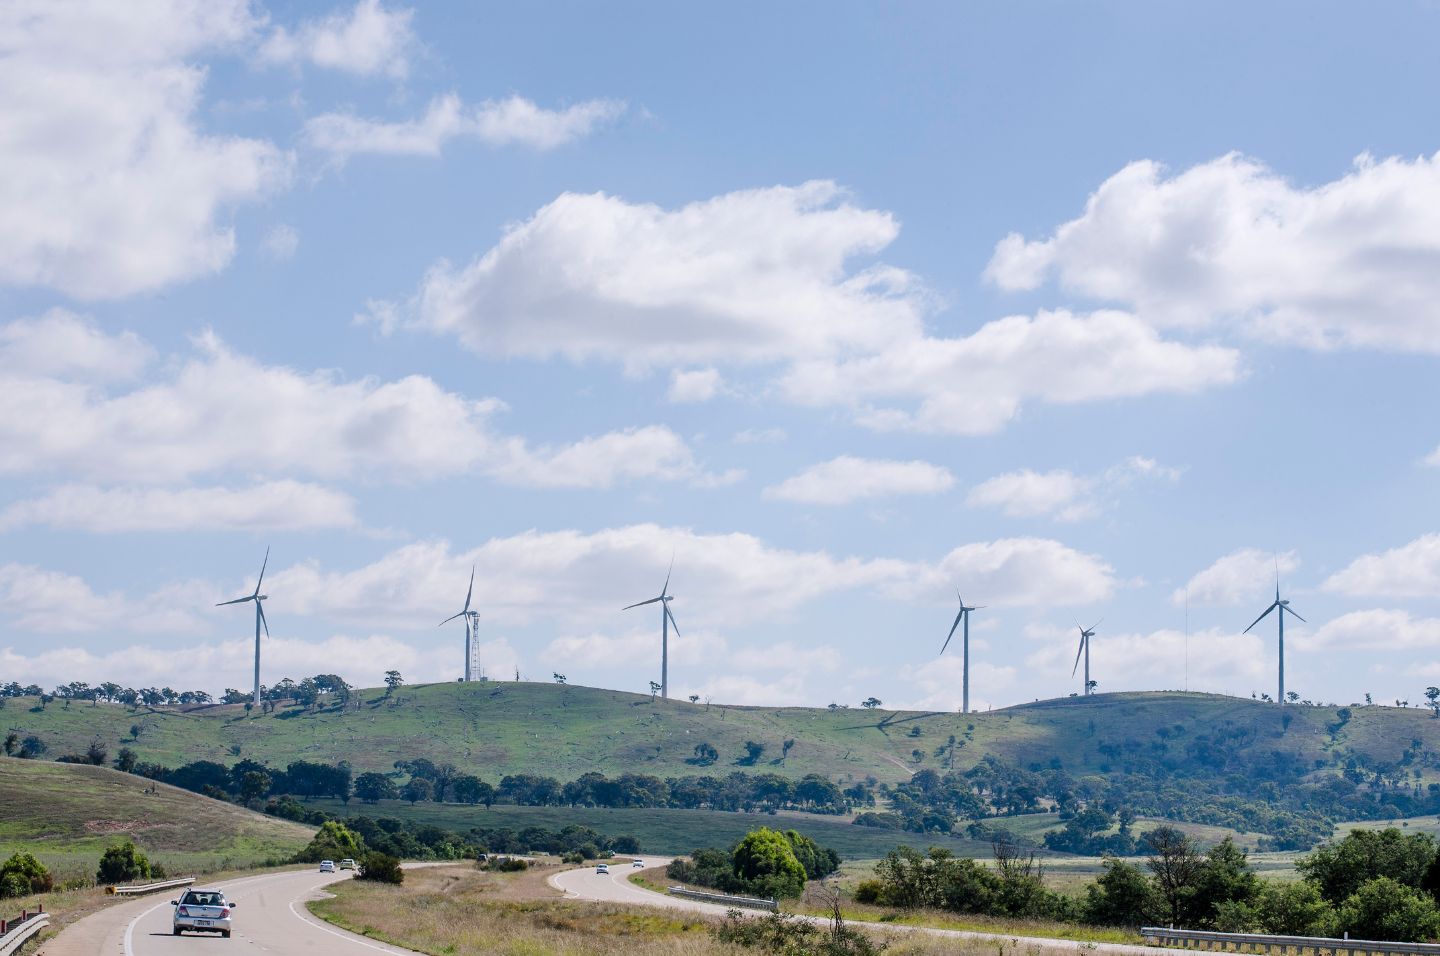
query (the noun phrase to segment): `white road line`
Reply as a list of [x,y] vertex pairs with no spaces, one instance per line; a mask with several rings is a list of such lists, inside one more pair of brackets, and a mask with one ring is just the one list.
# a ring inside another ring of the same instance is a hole
[[408,953],[413,951],[401,949],[388,944],[382,945],[377,945],[356,934],[345,931],[337,930],[305,917],[296,908],[296,901],[292,901],[288,907],[292,914],[298,919],[314,928],[326,933],[346,940],[352,943],[382,952],[393,954],[400,952]]
[[125,931],[123,944],[124,956],[134,956],[133,945],[133,932],[135,927],[138,922],[163,906],[169,905],[167,900],[150,908],[131,920],[127,926]]

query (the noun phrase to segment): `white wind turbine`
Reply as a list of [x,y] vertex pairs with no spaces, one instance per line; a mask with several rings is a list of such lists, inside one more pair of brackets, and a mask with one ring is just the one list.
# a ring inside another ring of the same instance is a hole
[[963,637],[962,641],[963,651],[962,708],[962,713],[969,713],[969,682],[970,672],[969,635],[968,637],[970,612],[981,609],[985,606],[966,606],[957,589],[957,598],[960,604],[960,608],[954,623],[941,650],[942,656],[956,630],[963,622]]
[[679,630],[668,604],[673,598],[668,592],[668,585],[673,569],[673,556],[660,596],[627,606],[623,610],[660,602],[662,606],[662,652],[660,693],[663,698],[668,698],[668,641],[669,629],[672,625],[678,638]]
[[266,636],[269,636],[268,625],[263,610],[262,602],[267,599],[267,595],[259,594],[268,560],[268,546],[255,590],[251,595],[220,603],[215,606],[223,606],[250,602],[254,602],[256,615],[255,636],[253,707],[258,710],[260,703],[260,680],[261,630],[263,625]]
[[1272,612],[1277,612],[1278,636],[1278,688],[1277,703],[1285,705],[1284,660],[1284,616],[1287,612],[1302,622],[1306,620],[1289,607],[1290,601],[1280,599],[1280,585],[1277,557],[1276,566],[1276,586],[1275,601],[1242,633],[1247,633]]
[[464,682],[473,681],[474,659],[472,628],[473,621],[474,632],[478,634],[478,612],[471,611],[470,606],[473,593],[473,586],[475,569],[472,564],[472,573],[463,609],[440,623],[439,627],[461,617],[465,618],[465,649]]

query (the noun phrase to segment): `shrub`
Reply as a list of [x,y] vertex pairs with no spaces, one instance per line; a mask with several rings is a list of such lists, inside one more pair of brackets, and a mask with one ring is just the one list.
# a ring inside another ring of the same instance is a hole
[[1335,934],[1335,913],[1322,896],[1318,887],[1309,880],[1286,884],[1269,883],[1264,886],[1257,904],[1257,921],[1264,932],[1279,935],[1328,937]]
[[96,876],[96,885],[119,884],[134,880],[149,878],[151,874],[151,867],[146,855],[136,847],[132,840],[113,845],[106,849],[100,861]]
[[47,868],[28,852],[17,852],[0,866],[0,898],[15,897],[48,892],[52,889],[54,883],[53,878]]
[[586,859],[585,854],[577,850],[568,852],[562,856],[562,862],[573,865],[578,864],[583,864]]
[[398,885],[403,883],[404,872],[397,858],[381,852],[372,851],[362,854],[358,864],[358,878],[361,879]]
[[1153,888],[1143,872],[1136,865],[1111,857],[1103,861],[1104,872],[1095,882],[1086,887],[1084,911],[1086,921],[1095,925],[1128,927],[1138,927],[1150,921],[1162,908]]
[[1337,929],[1357,939],[1416,942],[1434,939],[1440,932],[1440,912],[1432,899],[1388,877],[1380,876],[1364,883],[1340,906],[1337,918]]
[[736,877],[744,882],[751,892],[768,893],[776,898],[799,897],[806,881],[806,870],[797,858],[791,844],[782,833],[765,827],[749,832],[737,845],[732,854],[733,871]]
[[854,898],[857,903],[875,904],[881,902],[884,889],[884,884],[879,880],[875,879],[861,880],[856,886],[854,892]]
[[310,843],[295,855],[293,862],[303,863],[308,862],[313,863],[326,859],[359,858],[364,851],[364,841],[355,833],[343,824],[333,820],[328,820],[323,823]]
[[774,912],[763,917],[745,917],[735,910],[730,910],[724,922],[710,931],[713,937],[719,941],[747,948],[753,948],[778,956],[878,956],[886,946],[876,944],[865,934],[845,926],[837,910],[827,928],[793,914]]
[[530,863],[523,859],[511,857],[490,858],[485,867],[486,869],[495,872],[519,872],[528,869]]

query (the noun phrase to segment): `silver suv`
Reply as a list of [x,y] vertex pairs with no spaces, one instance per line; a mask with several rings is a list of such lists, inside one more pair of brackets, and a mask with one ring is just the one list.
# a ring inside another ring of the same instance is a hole
[[188,930],[194,932],[216,932],[225,938],[230,938],[232,926],[231,913],[237,904],[226,900],[223,891],[216,889],[189,889],[180,899],[170,901],[174,908],[172,934],[178,937]]

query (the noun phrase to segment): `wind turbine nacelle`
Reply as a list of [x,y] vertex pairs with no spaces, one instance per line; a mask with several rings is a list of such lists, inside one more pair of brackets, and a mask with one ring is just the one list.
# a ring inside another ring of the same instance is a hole
[[263,601],[268,599],[268,595],[259,595],[254,598],[258,601]]

